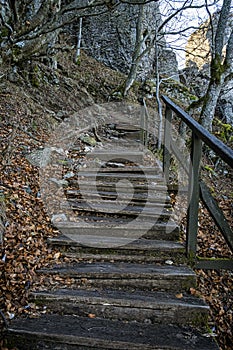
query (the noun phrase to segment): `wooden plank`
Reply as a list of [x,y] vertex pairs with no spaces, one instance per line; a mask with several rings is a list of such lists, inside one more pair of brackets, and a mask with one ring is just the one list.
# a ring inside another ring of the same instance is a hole
[[162,100],[166,103],[166,108],[168,108],[175,112],[177,116],[185,122],[193,132],[213,150],[232,168],[233,168],[233,150],[212,134],[206,130],[203,126],[194,119],[173,102],[166,96],[162,96]]
[[189,186],[189,205],[187,219],[187,252],[190,258],[194,257],[196,253],[197,240],[198,224],[199,197],[200,188],[199,187],[199,175],[200,165],[202,150],[202,143],[200,138],[198,138],[193,132],[192,137],[192,142],[191,161],[190,165]]
[[163,170],[166,181],[169,182],[169,171],[171,159],[171,128],[172,114],[172,110],[168,107],[166,107],[165,117],[164,134],[164,140],[163,159]]
[[229,259],[199,259],[195,264],[194,268],[199,269],[213,269],[218,270],[222,269],[227,270],[233,270],[233,260]]
[[200,188],[201,198],[211,215],[219,229],[223,235],[228,245],[232,252],[233,252],[233,232],[230,227],[221,209],[218,205],[217,201],[215,200],[206,184],[202,181],[200,183]]

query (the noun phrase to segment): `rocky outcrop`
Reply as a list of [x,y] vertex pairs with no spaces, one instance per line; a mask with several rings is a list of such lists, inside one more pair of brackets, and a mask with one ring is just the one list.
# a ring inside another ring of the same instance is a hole
[[[190,36],[186,48],[187,52],[186,57],[186,67],[183,72],[184,78],[184,83],[191,88],[198,97],[201,97],[205,95],[208,85],[210,77],[210,48],[212,40],[212,30],[209,21],[206,21],[203,25]],[[217,111],[221,118],[227,123],[233,125],[233,93],[232,95],[233,84],[232,80],[228,80],[223,86],[218,100]],[[230,14],[226,24],[225,37],[225,43],[227,43],[233,24],[233,14]],[[217,28],[218,12],[212,17],[213,28],[213,32],[215,32]]]
[[[86,18],[83,23],[82,45],[88,53],[96,59],[102,62],[111,68],[127,74],[132,62],[132,57],[135,45],[137,20],[139,12],[139,6],[126,4],[119,4],[115,9],[100,16]],[[154,37],[154,30],[161,22],[161,16],[159,10],[159,6],[157,2],[153,2],[144,6],[144,11],[142,23],[142,39],[146,38],[145,42],[142,44],[141,51],[145,50],[151,43]],[[160,50],[159,56],[160,72],[161,75],[171,75],[178,80],[178,65],[174,53],[170,50],[166,49],[166,43],[164,37],[160,37],[160,44],[164,49]],[[155,52],[153,45],[142,58],[138,70],[138,77],[143,80],[153,75]]]

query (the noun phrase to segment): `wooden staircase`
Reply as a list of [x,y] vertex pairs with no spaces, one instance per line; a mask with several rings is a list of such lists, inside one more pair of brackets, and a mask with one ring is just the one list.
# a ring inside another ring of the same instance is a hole
[[[171,218],[172,211],[166,186],[159,165],[144,165],[141,152],[135,151],[118,157],[116,165],[109,164],[109,158],[117,159],[114,153],[106,158],[106,166],[97,171],[94,167],[89,167],[78,180],[73,178],[69,180],[69,186],[66,193],[70,207],[64,202],[64,208],[77,213],[77,222],[63,221],[56,224],[61,233],[58,237],[48,239],[48,244],[59,249],[70,263],[42,269],[36,272],[43,276],[57,276],[62,279],[70,278],[73,282],[69,287],[62,285],[45,290],[31,291],[31,300],[47,309],[47,313],[37,318],[21,318],[12,322],[7,334],[7,345],[19,349],[54,349],[58,350],[89,349],[156,349],[187,350],[192,349],[213,350],[218,348],[214,340],[207,335],[208,306],[200,299],[191,295],[190,288],[196,287],[196,274],[187,264],[184,247],[179,241],[179,227]],[[131,164],[123,163],[126,158],[134,157]],[[99,151],[98,158],[105,159],[106,153]],[[129,189],[128,180],[133,184],[133,192]],[[140,161],[140,166],[134,166]]]

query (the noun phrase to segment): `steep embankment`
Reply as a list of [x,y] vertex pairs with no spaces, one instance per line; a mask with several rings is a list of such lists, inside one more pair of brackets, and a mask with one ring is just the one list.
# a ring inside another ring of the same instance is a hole
[[60,256],[58,252],[49,250],[46,245],[46,237],[56,235],[56,231],[52,226],[40,198],[39,177],[38,168],[31,165],[24,156],[36,149],[43,148],[51,131],[57,123],[77,111],[94,103],[100,103],[107,102],[109,96],[119,85],[123,80],[123,76],[94,61],[83,54],[80,67],[72,63],[72,53],[65,52],[61,54],[58,60],[58,69],[54,72],[42,63],[33,63],[12,73],[11,69],[1,67],[0,78],[0,119],[1,123],[0,138],[0,162],[1,166],[0,179],[0,193],[1,219],[0,233],[4,233],[4,239],[0,247],[0,306],[1,314],[0,321],[1,329],[5,321],[20,313],[37,312],[33,305],[28,304],[27,292],[31,284],[41,282],[34,280],[35,269],[55,261],[59,261]]
[[[58,56],[58,68],[56,72],[49,69],[46,65],[37,63],[30,64],[14,73],[6,68],[0,70],[0,120],[1,124],[0,137],[0,146],[1,150],[0,159],[1,166],[0,181],[1,229],[5,230],[3,243],[0,247],[0,309],[2,313],[0,320],[0,326],[4,325],[4,318],[9,319],[20,313],[30,313],[35,315],[39,312],[46,312],[46,310],[38,310],[34,304],[29,304],[27,297],[29,287],[33,284],[39,284],[43,282],[35,278],[35,270],[49,265],[55,262],[59,263],[62,259],[58,251],[47,248],[46,238],[57,234],[45,212],[43,204],[40,198],[40,190],[38,182],[38,168],[34,167],[26,160],[25,155],[34,149],[43,148],[53,127],[61,120],[71,115],[78,110],[94,103],[100,103],[107,102],[112,95],[117,100],[119,87],[124,80],[124,76],[107,68],[83,54],[80,66],[72,64],[72,53],[64,52]],[[230,293],[231,284],[230,273],[203,273],[200,278],[202,293],[208,297],[208,301],[212,307],[212,314],[217,320],[217,330],[221,340],[222,349],[230,349],[230,341],[231,337],[230,324],[232,320],[232,297]],[[132,101],[136,101],[137,95],[132,93],[128,98]],[[56,280],[42,281],[49,284],[56,284]],[[65,283],[70,283],[69,278]]]

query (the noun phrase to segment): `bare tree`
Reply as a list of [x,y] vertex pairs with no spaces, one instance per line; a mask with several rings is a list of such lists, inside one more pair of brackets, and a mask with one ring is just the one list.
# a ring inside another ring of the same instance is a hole
[[77,45],[74,59],[74,63],[79,64],[80,62],[81,47],[82,33],[82,17],[80,17],[79,22],[79,27],[77,39]]
[[57,39],[60,30],[66,25],[73,23],[79,19],[89,16],[97,16],[111,10],[116,7],[122,2],[132,5],[137,5],[152,1],[140,0],[142,1],[132,0],[125,1],[121,0],[76,0],[72,1],[50,0],[46,1],[42,0],[24,0],[20,1],[0,0],[0,37],[1,57],[2,61],[6,61],[16,63],[42,53],[46,53],[53,46]]
[[[217,101],[221,91],[223,85],[227,80],[232,79],[233,75],[233,29],[232,29],[226,42],[225,43],[226,35],[226,24],[229,18],[230,10],[231,10],[232,0],[224,0],[219,16],[216,29],[214,32],[213,41],[211,51],[210,74],[210,79],[207,91],[204,97],[204,101],[200,117],[200,121],[204,127],[210,131],[212,131],[212,124],[216,107]],[[226,48],[226,53],[224,56],[224,45]]]
[[146,37],[143,37],[142,32],[142,28],[143,28],[142,24],[144,12],[144,8],[143,5],[139,5],[139,11],[136,26],[136,33],[135,46],[132,57],[132,61],[129,73],[125,82],[124,90],[123,95],[126,96],[129,90],[133,84],[135,80],[136,79],[138,66],[140,62],[141,58],[142,44],[146,41]]

